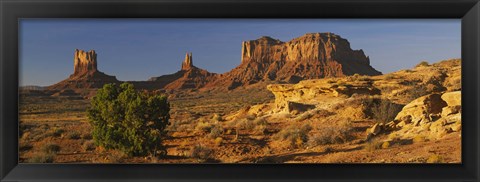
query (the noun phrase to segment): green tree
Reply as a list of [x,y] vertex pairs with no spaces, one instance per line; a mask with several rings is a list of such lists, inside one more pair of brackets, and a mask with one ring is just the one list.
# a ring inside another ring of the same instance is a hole
[[97,91],[96,95],[91,99],[91,107],[87,110],[89,121],[93,128],[92,135],[96,145],[102,146],[107,149],[118,149],[129,155],[144,155],[148,154],[159,155],[166,155],[166,150],[162,143],[166,133],[165,129],[169,124],[169,112],[170,108],[166,96],[162,95],[150,94],[146,92],[137,92],[132,84],[124,83],[119,86],[115,84],[107,84]]

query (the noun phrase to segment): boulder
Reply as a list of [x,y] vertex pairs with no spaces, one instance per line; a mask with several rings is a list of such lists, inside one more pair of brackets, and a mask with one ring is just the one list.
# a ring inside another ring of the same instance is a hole
[[423,96],[411,102],[405,106],[403,108],[397,115],[394,120],[399,120],[401,121],[406,118],[412,118],[415,124],[421,123],[427,123],[431,121],[430,116],[433,116],[430,114],[438,114],[442,112],[443,107],[447,106],[447,103],[441,99],[441,94],[428,94],[430,95]]
[[368,132],[373,135],[376,135],[380,133],[382,129],[380,128],[382,128],[380,124],[378,123],[376,123],[376,124],[372,126]]
[[449,106],[457,106],[461,105],[461,91],[456,91],[454,92],[450,92],[444,93],[441,97],[447,104]]
[[453,114],[457,114],[457,113],[461,112],[461,106],[459,105],[455,105],[457,106],[448,106],[443,108],[442,110],[441,117],[446,117]]

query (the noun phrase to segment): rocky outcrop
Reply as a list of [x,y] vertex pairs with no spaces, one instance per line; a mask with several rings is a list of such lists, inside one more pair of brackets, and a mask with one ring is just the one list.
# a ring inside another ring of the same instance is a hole
[[369,59],[362,50],[352,50],[348,41],[332,33],[310,33],[287,42],[283,42],[279,40],[264,36],[259,39],[250,41],[246,41],[242,43],[242,53],[241,64],[229,72],[222,75],[222,77],[211,84],[225,86],[231,90],[239,86],[252,84],[262,81],[278,81],[292,83],[296,83],[301,80],[330,77],[337,77],[356,74],[367,75],[378,75],[382,73],[371,67]]
[[[381,132],[389,132],[393,139],[411,139],[419,136],[430,139],[438,139],[451,132],[456,132],[461,130],[461,94],[460,90],[455,92],[448,92],[441,94],[433,93],[419,98],[406,105],[397,115],[394,120],[385,124],[380,123],[375,125],[369,130],[368,137],[373,136]],[[377,133],[372,133],[374,129]]]
[[367,95],[376,95],[380,94],[380,90],[376,89],[372,84],[372,81],[368,79],[364,79],[354,80],[349,77],[345,78],[333,79],[319,79],[305,80],[295,84],[272,84],[267,86],[267,89],[273,93],[275,97],[275,112],[283,112],[281,111],[291,112],[290,103],[301,103],[305,105],[314,105],[321,102],[323,97],[349,97],[354,94]]
[[77,93],[84,92],[85,90],[101,88],[104,84],[111,83],[119,83],[115,76],[111,76],[99,71],[97,68],[97,55],[94,50],[86,51],[76,49],[74,55],[74,72],[66,79],[60,82],[50,86],[46,89],[55,92],[65,92],[65,90],[72,90]]

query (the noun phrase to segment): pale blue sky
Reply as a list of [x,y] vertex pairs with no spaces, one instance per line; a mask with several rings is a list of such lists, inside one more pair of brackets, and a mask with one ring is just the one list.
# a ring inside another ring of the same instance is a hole
[[461,19],[444,20],[436,19],[413,20],[363,19],[21,19],[20,24],[20,84],[47,86],[67,78],[73,71],[73,55],[76,48],[86,50],[94,49],[98,55],[98,68],[105,73],[116,76],[120,80],[146,80],[150,77],[173,73],[179,70],[186,52],[193,52],[193,64],[210,72],[223,73],[229,71],[240,63],[242,41],[251,40],[267,35],[286,42],[296,37],[313,32],[333,32],[348,40],[353,49],[362,49],[370,57],[372,66],[381,72],[386,73],[412,67],[423,60],[434,62],[445,59],[460,58],[461,52]]

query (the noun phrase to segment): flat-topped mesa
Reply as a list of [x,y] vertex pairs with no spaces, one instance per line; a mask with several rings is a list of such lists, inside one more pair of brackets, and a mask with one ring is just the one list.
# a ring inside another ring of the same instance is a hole
[[190,53],[186,53],[185,59],[183,63],[182,61],[182,65],[181,70],[188,70],[192,68],[193,66],[193,64],[192,53],[188,54]]
[[276,81],[292,83],[297,83],[301,80],[331,77],[339,77],[357,74],[364,75],[380,75],[380,72],[371,67],[369,57],[361,50],[352,50],[348,41],[337,35],[328,32],[326,33],[308,33],[304,35],[293,39],[287,42],[283,42],[277,39],[265,36],[255,40],[246,41],[242,42],[241,64],[225,74],[220,78],[210,85],[216,86],[222,85],[231,89],[264,81]]
[[97,68],[97,55],[95,51],[91,50],[87,52],[83,50],[75,49],[74,58],[74,71],[73,75],[78,75],[83,74],[89,72],[94,72],[98,71]]

